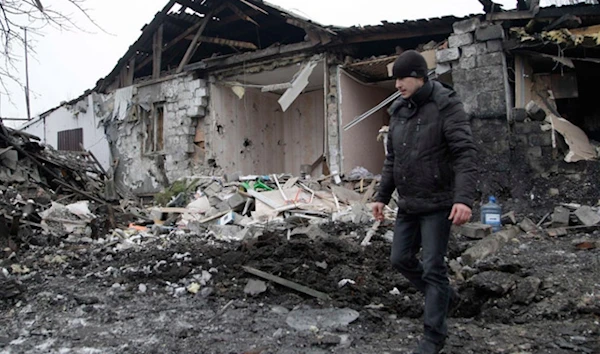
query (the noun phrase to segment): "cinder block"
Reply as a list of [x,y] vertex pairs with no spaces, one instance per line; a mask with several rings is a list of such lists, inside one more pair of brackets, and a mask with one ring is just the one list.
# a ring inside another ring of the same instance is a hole
[[477,67],[477,57],[461,57],[459,61],[459,65],[458,65],[460,69],[467,70],[473,69]]
[[480,25],[481,24],[479,18],[474,18],[466,20],[453,23],[453,27],[454,33],[459,34],[474,32]]
[[227,201],[227,203],[232,210],[237,211],[242,211],[245,206],[247,199],[238,193],[237,193],[230,197]]
[[451,35],[448,39],[449,47],[452,48],[456,48],[466,46],[472,44],[474,39],[473,40],[473,35],[470,33],[465,33],[463,34],[459,34]]
[[511,117],[514,122],[523,122],[528,116],[526,110],[522,108],[513,108],[512,110]]
[[499,52],[503,51],[503,44],[502,40],[492,40],[486,42],[487,47],[487,51],[490,53],[495,52]]
[[493,52],[495,53],[490,53],[477,56],[477,66],[481,67],[494,66],[502,66],[503,64],[503,53],[501,52]]
[[535,134],[531,134],[529,137],[529,142],[531,146],[538,146],[542,147],[547,146],[552,146],[552,140],[551,133],[549,132],[542,132],[544,133]]
[[195,89],[194,93],[194,97],[201,97],[208,96],[207,88],[205,87],[199,87]]
[[477,41],[482,42],[499,39],[503,40],[505,35],[503,27],[500,25],[491,25],[484,27],[479,27],[476,31],[476,36]]
[[555,207],[554,211],[552,215],[552,223],[553,227],[568,226],[569,224],[570,216],[570,212],[567,208],[560,206],[559,207]]
[[437,50],[436,53],[436,58],[438,63],[444,63],[457,60],[460,58],[460,52],[458,48],[448,48],[450,49]]
[[464,57],[468,57],[486,54],[488,51],[486,43],[474,43],[476,44],[469,45],[462,48],[462,56]]
[[460,231],[461,235],[471,238],[476,239],[482,239],[492,233],[492,226],[490,225],[479,223],[469,223],[462,225]]
[[541,147],[537,146],[532,147],[528,148],[527,152],[528,156],[536,158],[541,158],[543,154],[542,155],[542,151]]

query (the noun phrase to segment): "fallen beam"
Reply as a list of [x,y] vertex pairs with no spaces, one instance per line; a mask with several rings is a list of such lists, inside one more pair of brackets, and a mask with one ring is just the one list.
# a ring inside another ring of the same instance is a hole
[[479,241],[473,246],[465,251],[461,256],[464,264],[471,265],[477,261],[485,258],[490,255],[497,253],[507,242],[516,237],[518,228],[514,227],[494,233]]
[[251,274],[287,287],[322,300],[328,300],[330,299],[329,295],[291,281],[282,278],[259,270],[248,266],[243,266],[244,271]]

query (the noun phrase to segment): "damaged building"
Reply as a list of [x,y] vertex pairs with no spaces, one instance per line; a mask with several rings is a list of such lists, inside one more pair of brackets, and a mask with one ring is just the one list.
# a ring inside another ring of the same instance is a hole
[[401,51],[416,48],[427,58],[431,77],[453,86],[463,100],[480,148],[483,194],[517,188],[513,182],[524,175],[512,176],[517,169],[527,176],[547,175],[564,167],[567,162],[597,159],[598,150],[592,141],[600,139],[599,108],[594,103],[594,80],[600,73],[600,5],[580,4],[557,7],[539,7],[539,1],[530,1],[514,10],[504,11],[483,1],[486,13],[463,18],[449,17],[348,28],[321,25],[265,2],[253,0],[206,1],[172,0],[142,30],[142,34],[105,78],[79,98],[41,115],[23,129],[62,149],[92,148],[106,170],[112,170],[118,183],[140,195],[151,194],[185,176],[231,173],[252,174],[284,173],[317,175],[345,174],[360,166],[375,174],[383,167],[385,132],[389,119],[386,109],[398,95],[388,69]]

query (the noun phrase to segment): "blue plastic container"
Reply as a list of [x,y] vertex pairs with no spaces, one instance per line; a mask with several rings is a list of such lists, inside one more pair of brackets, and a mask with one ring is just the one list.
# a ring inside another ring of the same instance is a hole
[[496,199],[493,195],[489,197],[489,202],[481,207],[481,223],[491,225],[494,232],[501,231],[502,227],[501,221],[502,209],[500,205],[496,203]]

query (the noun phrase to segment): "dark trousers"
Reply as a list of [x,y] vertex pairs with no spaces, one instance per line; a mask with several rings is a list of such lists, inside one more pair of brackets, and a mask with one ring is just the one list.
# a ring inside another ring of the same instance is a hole
[[[445,210],[422,214],[405,214],[399,211],[396,222],[391,255],[391,262],[393,267],[401,272],[415,287],[425,295],[424,322],[424,332],[426,338],[437,343],[443,342],[447,335],[447,328],[446,319],[448,311],[450,292],[448,276],[444,258],[446,255],[451,225],[451,221],[447,219],[451,210]],[[417,260],[416,254],[422,249],[422,261]]]

